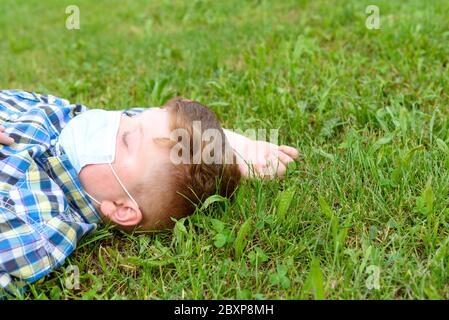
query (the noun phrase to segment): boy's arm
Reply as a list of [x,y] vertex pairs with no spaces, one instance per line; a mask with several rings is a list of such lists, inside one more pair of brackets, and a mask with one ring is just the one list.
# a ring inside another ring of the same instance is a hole
[[282,177],[285,173],[287,165],[298,157],[298,151],[292,147],[283,145],[279,146],[265,141],[257,140],[253,140],[244,136],[226,129],[223,129],[227,139],[231,146],[234,150],[240,170],[243,176],[248,177],[254,177],[267,178]]

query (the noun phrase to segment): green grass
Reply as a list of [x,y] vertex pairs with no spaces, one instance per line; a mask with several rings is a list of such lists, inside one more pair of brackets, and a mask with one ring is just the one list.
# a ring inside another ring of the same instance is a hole
[[[279,128],[281,142],[299,147],[301,158],[283,181],[247,182],[240,187],[233,202],[216,202],[191,217],[179,221],[173,232],[150,235],[125,235],[110,229],[103,229],[85,238],[67,263],[33,286],[25,298],[97,299],[232,299],[236,298],[269,299],[449,299],[449,293],[449,96],[449,18],[449,2],[445,0],[375,1],[289,1],[153,1],[3,0],[0,4],[0,88],[17,88],[60,96],[88,106],[115,109],[143,106],[158,106],[171,96],[184,95],[210,105],[228,128]],[[66,30],[65,6],[77,4],[81,11],[81,30]],[[381,30],[367,30],[365,9],[368,4],[378,4],[381,15]],[[81,285],[79,291],[65,288],[66,268],[71,264],[79,266]],[[372,270],[379,270],[379,289],[372,288]]]

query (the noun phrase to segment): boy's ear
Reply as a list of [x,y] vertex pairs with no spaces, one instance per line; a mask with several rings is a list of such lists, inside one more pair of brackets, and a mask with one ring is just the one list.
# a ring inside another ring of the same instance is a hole
[[119,205],[111,201],[103,201],[101,204],[100,209],[103,215],[105,216],[114,223],[123,226],[135,226],[139,224],[142,220],[142,213],[138,207],[133,203],[127,204],[129,203],[121,204]]

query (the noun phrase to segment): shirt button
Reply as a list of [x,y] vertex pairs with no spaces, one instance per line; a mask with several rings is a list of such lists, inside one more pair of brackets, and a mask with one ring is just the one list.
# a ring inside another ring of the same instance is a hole
[[50,143],[52,145],[50,146],[55,146],[56,144],[56,139],[51,139]]

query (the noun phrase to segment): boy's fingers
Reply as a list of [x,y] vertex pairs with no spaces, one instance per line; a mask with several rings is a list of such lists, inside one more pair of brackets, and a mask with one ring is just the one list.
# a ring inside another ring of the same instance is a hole
[[0,144],[5,145],[9,145],[13,143],[14,141],[14,139],[5,135],[6,134],[0,134]]
[[274,168],[275,170],[275,176],[278,176],[276,177],[282,178],[285,174],[286,170],[286,166],[283,164],[279,162],[278,166]]
[[266,158],[266,163],[264,166],[260,166],[257,168],[258,173],[265,179],[272,179],[276,177],[281,177],[285,174],[286,170],[286,166],[274,155],[271,155],[267,160]]
[[279,150],[283,152],[292,158],[295,159],[299,156],[299,153],[297,149],[296,148],[285,145],[281,145],[280,147],[279,145]]
[[277,166],[271,166],[265,171],[265,175],[264,178],[267,179],[282,178],[285,174],[286,170],[286,166],[279,162]]
[[278,152],[278,157],[281,163],[285,165],[285,166],[290,162],[294,161],[293,158],[292,158],[288,155],[281,151]]
[[4,132],[6,128],[5,127],[0,125],[0,144],[7,145],[9,145],[13,143],[14,142],[13,138],[12,138],[8,136],[4,133],[2,132]]
[[289,146],[284,145],[280,145],[282,146],[279,146],[279,150],[283,152],[289,156],[293,159],[296,159],[299,155],[299,153],[297,149]]
[[11,138],[5,137],[0,137],[0,145],[9,145],[13,142],[10,140],[9,139]]

